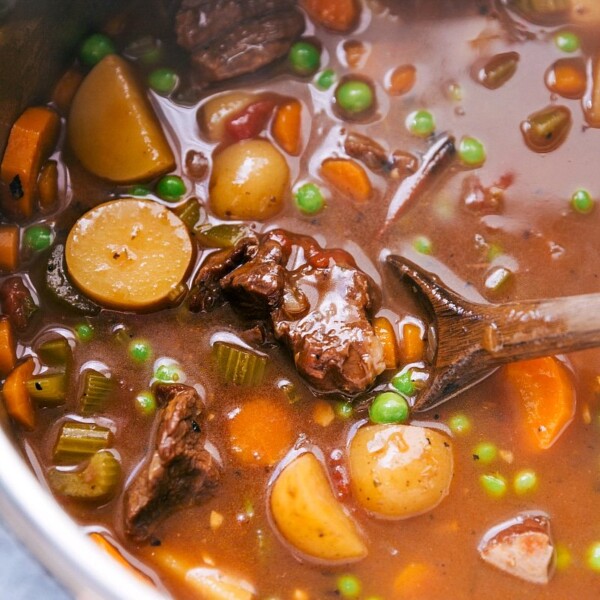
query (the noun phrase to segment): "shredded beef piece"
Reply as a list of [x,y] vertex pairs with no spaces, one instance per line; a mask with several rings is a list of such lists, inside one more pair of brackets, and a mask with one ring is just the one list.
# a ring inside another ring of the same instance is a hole
[[38,309],[30,291],[21,278],[16,275],[5,280],[0,287],[0,299],[3,313],[7,315],[15,329],[22,331],[27,328],[33,315]]
[[[290,349],[298,371],[317,389],[325,392],[338,391],[353,394],[366,390],[384,369],[383,351],[368,316],[379,300],[378,290],[370,278],[356,266],[351,256],[342,250],[324,250],[311,238],[276,230],[263,236],[257,244],[255,238],[243,240],[230,251],[216,253],[209,257],[197,275],[192,293],[191,311],[207,310],[220,301],[228,300],[246,316],[269,318],[275,337]],[[299,264],[290,265],[293,256],[301,257]]]
[[292,44],[304,31],[304,17],[296,7],[296,0],[183,0],[176,18],[177,42],[192,54],[192,63],[204,81],[219,81],[255,71],[287,54]]
[[203,499],[216,484],[221,473],[215,460],[205,447],[206,437],[203,418],[204,405],[195,389],[186,385],[160,384],[155,390],[158,405],[161,409],[154,450],[127,490],[125,496],[125,531],[133,538],[141,541],[147,539],[158,521],[178,507],[193,504]]

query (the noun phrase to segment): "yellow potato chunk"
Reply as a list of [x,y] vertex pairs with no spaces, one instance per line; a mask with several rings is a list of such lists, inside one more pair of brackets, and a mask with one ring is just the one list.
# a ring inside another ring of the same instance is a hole
[[248,106],[253,102],[257,100],[258,96],[240,91],[233,91],[213,97],[204,104],[203,104],[198,113],[198,123],[200,128],[208,140],[215,142],[222,141],[226,138],[225,124],[229,120]]
[[423,513],[435,507],[448,493],[453,473],[453,457],[450,439],[441,433],[424,427],[391,424],[366,426],[359,429],[351,441],[349,451],[349,462],[352,491],[358,503],[373,515],[388,518],[407,518]]
[[173,169],[175,163],[173,154],[145,93],[127,62],[114,54],[103,59],[87,76],[78,89],[72,103],[67,125],[68,140],[75,154],[84,167],[93,174],[117,183],[126,183],[150,179]]
[[67,269],[72,280],[86,295],[106,307],[128,310],[144,310],[157,307],[165,303],[170,294],[186,275],[193,256],[193,248],[186,225],[174,214],[164,206],[154,201],[128,198],[111,201],[97,206],[82,216],[69,233],[65,251]]
[[289,184],[289,169],[285,158],[269,141],[262,139],[249,139],[232,144],[215,156],[210,184],[210,205],[215,214],[221,219],[264,220],[274,216],[282,207]]
[[355,524],[345,512],[335,497],[321,463],[312,453],[304,453],[296,458],[281,471],[272,488],[270,499],[270,507],[275,524],[285,539],[296,549],[304,555],[311,558],[331,562],[349,562],[363,558],[367,553],[367,549]]

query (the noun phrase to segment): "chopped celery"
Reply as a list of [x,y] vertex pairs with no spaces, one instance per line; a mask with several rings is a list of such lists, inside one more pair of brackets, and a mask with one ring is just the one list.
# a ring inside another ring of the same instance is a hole
[[169,305],[173,306],[178,304],[186,297],[188,290],[187,284],[184,282],[180,282],[171,289],[167,296],[167,300]]
[[189,230],[194,230],[194,229],[200,220],[202,213],[201,207],[199,201],[195,198],[191,198],[184,203],[173,208],[172,210],[183,222],[187,226]]
[[71,470],[63,470],[53,467],[48,472],[48,482],[55,493],[77,499],[91,501],[99,501],[108,499],[114,492],[120,479],[121,471],[120,463],[112,453],[106,450],[101,450],[93,455],[83,469]]
[[571,8],[571,4],[570,0],[513,0],[513,4],[521,11],[533,19],[561,18],[565,16]]
[[36,376],[26,382],[26,386],[30,397],[40,404],[45,405],[59,405],[65,402],[67,390],[67,377],[65,372],[60,373],[46,374]]
[[247,386],[255,386],[260,384],[263,378],[267,362],[267,357],[243,348],[234,346],[220,342],[215,342],[212,349],[217,365],[218,370],[225,380],[238,385]]
[[72,353],[68,340],[64,337],[60,336],[60,337],[47,340],[40,345],[37,352],[40,359],[47,365],[66,369],[71,361]]
[[279,385],[279,387],[290,404],[294,404],[302,400],[302,396],[301,395],[294,384],[290,382],[284,382]]
[[69,463],[74,464],[78,463],[90,457],[100,450],[107,448],[110,444],[112,439],[112,434],[110,429],[91,423],[70,422],[63,423],[53,454],[53,458],[56,463],[63,464]]
[[84,375],[84,384],[83,393],[81,399],[81,407],[80,412],[84,415],[88,415],[103,411],[107,401],[114,388],[114,379],[90,368]]
[[248,229],[242,225],[228,224],[220,224],[203,229],[196,234],[198,240],[201,245],[212,248],[232,248],[242,238],[248,233]]

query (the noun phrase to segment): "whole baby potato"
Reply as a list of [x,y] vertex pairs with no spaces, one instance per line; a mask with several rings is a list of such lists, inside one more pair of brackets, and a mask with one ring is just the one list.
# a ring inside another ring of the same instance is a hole
[[269,141],[262,139],[249,139],[233,144],[215,156],[210,184],[210,205],[215,214],[221,219],[260,220],[268,219],[281,210],[289,185],[289,169],[285,158]]
[[358,503],[374,516],[399,519],[415,516],[434,508],[448,493],[453,473],[453,457],[450,439],[441,433],[424,427],[391,424],[360,427],[351,441],[349,449],[350,476],[353,493]]

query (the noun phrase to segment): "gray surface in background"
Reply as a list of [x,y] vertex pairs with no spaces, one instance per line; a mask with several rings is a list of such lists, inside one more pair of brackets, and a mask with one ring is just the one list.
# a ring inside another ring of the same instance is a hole
[[6,527],[0,518],[0,587],[2,597],[14,600],[70,600],[70,596],[66,592],[36,560],[30,556],[28,552],[23,546]]

